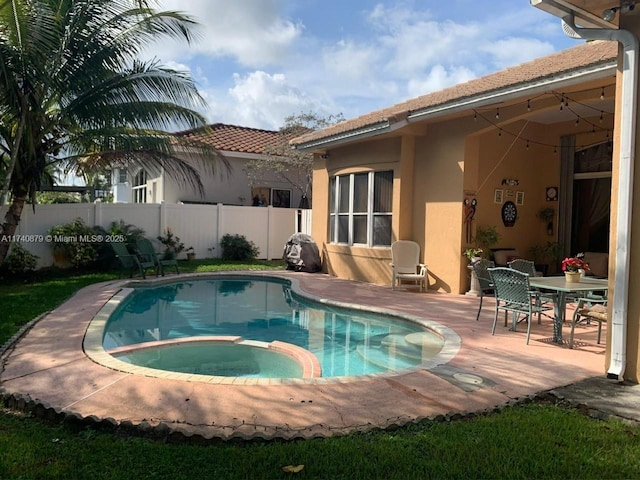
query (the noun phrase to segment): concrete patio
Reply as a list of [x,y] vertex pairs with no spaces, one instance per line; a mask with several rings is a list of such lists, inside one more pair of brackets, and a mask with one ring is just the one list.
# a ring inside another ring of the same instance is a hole
[[[510,331],[499,321],[496,334],[492,337],[493,301],[487,298],[479,321],[475,321],[478,297],[420,292],[411,288],[392,291],[390,287],[347,281],[321,274],[277,272],[278,276],[297,280],[303,294],[347,303],[387,309],[437,322],[454,330],[461,338],[460,351],[446,364],[390,376],[317,382],[312,379],[267,385],[228,385],[147,377],[109,369],[90,360],[83,351],[82,343],[89,322],[126,281],[117,281],[89,286],[80,291],[64,304],[39,320],[1,355],[0,392],[19,407],[83,421],[133,428],[141,426],[161,434],[204,439],[295,438],[320,437],[403,424],[437,416],[486,411],[518,399],[604,375],[605,346],[596,344],[597,325],[581,326],[576,330],[577,349],[552,343],[553,321],[543,318],[541,326],[533,321],[530,345],[525,345],[526,329],[522,327],[516,332]],[[265,272],[250,272],[259,275],[273,275]],[[569,305],[567,317],[573,314]]]

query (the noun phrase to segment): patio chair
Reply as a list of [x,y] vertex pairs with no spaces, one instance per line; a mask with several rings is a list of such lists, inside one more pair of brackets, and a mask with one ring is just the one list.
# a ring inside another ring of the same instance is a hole
[[135,271],[145,278],[145,270],[136,255],[130,253],[127,249],[125,243],[118,242],[110,243],[111,247],[120,266],[120,275],[124,271],[128,273],[130,278],[132,278]]
[[[525,273],[531,276],[537,276],[534,262],[526,259],[515,259],[507,264],[509,268]],[[556,300],[556,295],[546,292],[544,293],[539,293],[538,299],[540,304],[551,303],[553,304]],[[541,315],[543,314],[552,319],[554,317],[543,313],[541,309],[538,313],[538,324],[541,324]],[[539,292],[536,288],[534,290]]]
[[513,323],[512,330],[516,331],[519,316],[524,315],[523,320],[527,320],[527,332],[526,343],[529,344],[531,324],[531,318],[534,313],[538,313],[543,310],[547,310],[552,308],[540,304],[538,298],[538,292],[531,289],[529,282],[529,275],[510,268],[498,267],[494,268],[487,268],[494,287],[496,302],[495,312],[492,330],[492,335],[494,335],[498,317],[500,310],[504,311],[505,315],[505,326],[507,326],[507,315],[510,311],[513,316]]
[[392,260],[391,264],[392,270],[392,287],[393,291],[404,280],[412,281],[418,284],[421,292],[426,288],[427,269],[426,265],[420,262],[420,247],[416,242],[410,241],[400,240],[394,242],[391,246]]
[[573,348],[574,340],[574,334],[575,326],[583,320],[589,323],[593,320],[598,322],[597,344],[600,344],[601,338],[602,324],[608,322],[607,306],[606,308],[607,301],[606,297],[602,297],[598,298],[593,295],[589,295],[589,296],[577,299],[577,304],[572,318],[569,344],[569,348]]
[[480,259],[472,263],[473,270],[478,280],[480,295],[480,300],[476,318],[478,322],[485,294],[491,294],[493,297],[494,291],[493,293],[494,287],[491,278],[487,269],[495,267],[495,262],[484,259]]
[[137,247],[139,257],[145,262],[149,263],[150,262],[155,266],[157,273],[164,277],[165,273],[165,267],[175,267],[176,274],[179,274],[179,270],[177,260],[175,257],[171,258],[163,258],[163,253],[157,253],[151,241],[146,238],[140,238],[136,240],[136,249]]

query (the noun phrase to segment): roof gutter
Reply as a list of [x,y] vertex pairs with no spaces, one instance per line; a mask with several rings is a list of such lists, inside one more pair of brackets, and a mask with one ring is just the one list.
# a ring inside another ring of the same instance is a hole
[[637,111],[638,59],[639,44],[637,37],[631,31],[615,29],[584,28],[576,27],[573,13],[563,17],[565,33],[571,37],[592,40],[610,40],[619,42],[623,48],[623,62],[621,86],[622,93],[620,104],[620,133],[618,191],[618,204],[615,246],[616,250],[615,261],[613,306],[612,310],[611,359],[607,374],[608,378],[623,379],[626,363],[626,348],[631,237],[634,166],[633,161],[635,154],[635,139]]
[[556,76],[544,79],[537,82],[530,82],[499,91],[490,92],[486,94],[463,99],[451,104],[445,104],[418,110],[408,115],[408,121],[422,120],[426,116],[431,117],[463,111],[473,107],[480,107],[519,98],[525,93],[531,96],[543,92],[547,91],[551,88],[561,88],[565,86],[575,84],[576,80],[587,81],[601,78],[609,74],[611,70],[615,69],[615,64],[607,63],[594,68],[582,69],[560,78]]

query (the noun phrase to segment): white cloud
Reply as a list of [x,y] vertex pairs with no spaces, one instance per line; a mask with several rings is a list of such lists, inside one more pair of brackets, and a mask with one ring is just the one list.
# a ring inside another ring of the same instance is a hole
[[490,54],[492,58],[492,64],[497,69],[502,69],[510,66],[517,65],[530,60],[550,54],[554,51],[553,47],[550,43],[530,38],[508,38],[499,40],[483,46],[481,50]]
[[282,1],[275,0],[261,0],[259,4],[251,0],[190,0],[186,3],[182,0],[161,0],[161,8],[167,10],[176,10],[186,12],[198,21],[200,37],[198,42],[187,50],[181,45],[167,41],[160,45],[154,47],[153,53],[164,58],[178,59],[204,53],[216,57],[230,56],[243,66],[262,66],[272,64],[281,64],[289,54],[292,47],[303,31],[303,25],[280,15]]
[[452,85],[468,81],[476,77],[475,73],[464,67],[457,67],[448,72],[443,65],[437,65],[433,67],[425,78],[414,78],[409,80],[407,88],[410,97],[417,97],[431,92],[440,90]]
[[[280,73],[270,74],[263,71],[256,71],[244,76],[237,74],[233,76],[234,86],[228,90],[227,94],[224,98],[215,94],[215,99],[211,106],[211,115],[218,121],[259,128],[278,129],[283,125],[285,116],[306,111],[324,112],[322,107],[298,88],[288,83],[285,75]],[[207,97],[211,98],[211,93],[207,93]]]

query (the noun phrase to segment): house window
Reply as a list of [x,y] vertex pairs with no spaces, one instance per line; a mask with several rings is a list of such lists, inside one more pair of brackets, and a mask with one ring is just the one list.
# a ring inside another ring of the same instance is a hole
[[122,184],[127,183],[127,170],[124,168],[119,168],[118,171],[118,179],[117,183],[118,183]]
[[381,171],[335,176],[330,179],[330,225],[329,230],[331,242],[350,245],[385,246],[391,245],[392,205],[393,189],[393,171]]
[[291,208],[291,190],[279,189],[272,189],[271,194],[272,197],[271,204],[274,207]]
[[134,185],[132,189],[134,203],[146,203],[147,191],[147,176],[145,170],[141,169],[134,178]]

